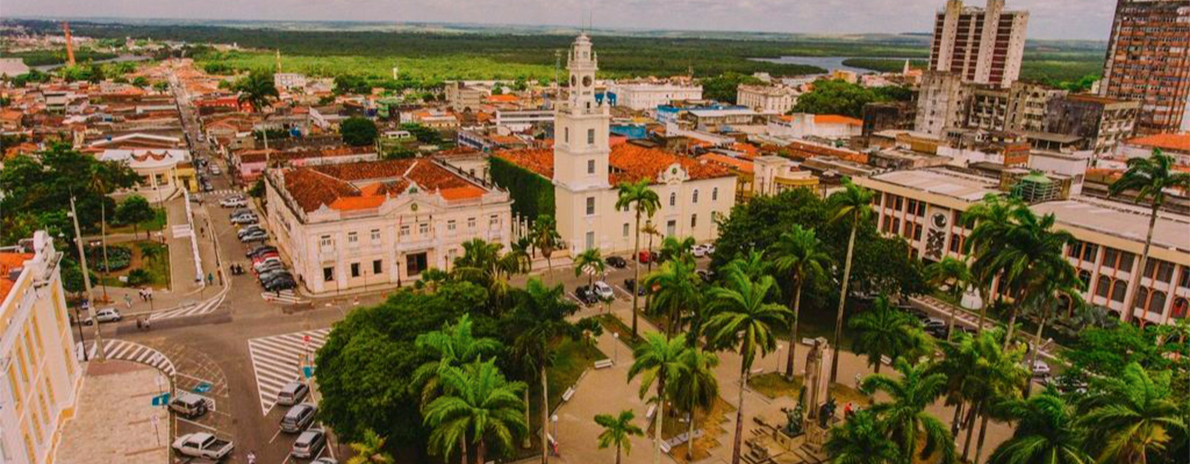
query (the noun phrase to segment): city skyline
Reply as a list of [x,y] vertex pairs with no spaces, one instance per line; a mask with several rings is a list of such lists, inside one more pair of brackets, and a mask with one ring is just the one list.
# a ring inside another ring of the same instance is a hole
[[[306,21],[348,21],[472,23],[490,25],[583,26],[590,23],[594,28],[792,33],[811,34],[926,33],[930,31],[932,13],[946,6],[943,0],[907,0],[900,2],[869,0],[807,2],[792,0],[744,0],[733,2],[714,2],[706,0],[675,0],[663,2],[650,2],[639,0],[608,0],[596,6],[587,0],[454,0],[440,1],[418,0],[336,0],[313,3],[291,0],[249,1],[214,0],[203,2],[152,2],[144,0],[110,0],[77,4],[68,0],[45,0],[34,2],[22,0],[5,4],[7,17],[95,17],[129,19]],[[1090,0],[1015,0],[1006,3],[1008,8],[1028,10],[1031,16],[1028,37],[1035,39],[1108,40],[1115,2]],[[1069,11],[1079,11],[1080,21],[1069,21]],[[983,6],[984,1],[966,1],[971,6]],[[640,14],[618,15],[623,11],[636,11]]]

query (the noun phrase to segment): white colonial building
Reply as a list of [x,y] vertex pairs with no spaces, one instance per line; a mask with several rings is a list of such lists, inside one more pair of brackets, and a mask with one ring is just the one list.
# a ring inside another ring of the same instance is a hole
[[131,190],[152,202],[162,201],[179,194],[181,190],[186,189],[194,174],[189,151],[184,149],[106,149],[98,158],[103,161],[114,161],[126,164],[142,178],[142,182]]
[[762,113],[781,114],[788,113],[796,104],[800,93],[796,88],[783,86],[740,84],[737,89],[737,103]]
[[639,111],[652,110],[660,106],[669,104],[674,101],[691,100],[702,100],[702,86],[675,82],[624,82],[610,85],[610,91],[616,95],[616,105]]

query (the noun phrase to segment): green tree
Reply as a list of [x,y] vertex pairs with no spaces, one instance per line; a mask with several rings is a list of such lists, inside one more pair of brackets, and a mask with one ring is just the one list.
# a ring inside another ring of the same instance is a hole
[[263,177],[256,181],[248,191],[249,195],[255,198],[260,199],[264,199],[266,192],[266,186]]
[[1108,377],[1096,380],[1094,389],[1079,406],[1080,416],[1078,423],[1088,431],[1085,448],[1094,452],[1096,459],[1101,462],[1136,463],[1150,463],[1169,448],[1171,438],[1186,431],[1184,405],[1180,406],[1171,400],[1170,372],[1149,373],[1136,363],[1131,363],[1116,377]]
[[[156,218],[157,213],[143,196],[133,194],[123,200],[118,206],[115,211],[115,219],[122,224],[131,224],[134,229],[134,236],[139,235],[139,227],[140,223],[150,221]],[[148,230],[146,239],[150,238]]]
[[972,275],[965,262],[953,257],[945,257],[940,261],[926,266],[925,273],[926,281],[936,288],[944,288],[953,301],[948,323],[948,335],[947,340],[949,341],[954,331],[954,323],[958,309],[961,304],[961,298],[966,288],[973,280]]
[[155,83],[152,86],[155,91],[160,92],[166,92],[169,88],[169,83],[166,81],[159,81]]
[[1077,425],[1075,412],[1054,389],[1049,389],[1026,399],[1013,399],[996,405],[994,409],[997,417],[1013,422],[1016,426],[1011,438],[999,445],[989,457],[988,463],[1031,464],[1076,464],[1091,463],[1092,459],[1084,449],[1085,431]]
[[415,345],[418,350],[427,354],[432,360],[425,362],[414,372],[412,385],[417,387],[423,408],[442,393],[441,373],[451,367],[457,367],[476,359],[495,356],[502,348],[500,342],[491,338],[475,337],[472,330],[472,322],[469,315],[464,314],[455,324],[444,324],[440,330],[424,333],[416,337]]
[[274,84],[274,78],[272,73],[266,73],[254,71],[247,76],[239,80],[233,85],[232,90],[239,92],[238,101],[241,105],[246,104],[250,105],[253,111],[261,112],[271,104],[271,102],[279,98],[279,93]]
[[[1155,149],[1149,158],[1132,158],[1127,161],[1127,170],[1122,177],[1111,184],[1108,194],[1114,197],[1128,191],[1135,191],[1137,204],[1148,201],[1150,209],[1149,223],[1140,263],[1140,272],[1148,274],[1148,262],[1158,211],[1165,202],[1166,192],[1178,189],[1190,190],[1190,173],[1175,170],[1173,158],[1163,154],[1160,149]],[[1124,322],[1133,320],[1134,305],[1128,305],[1124,315]]]
[[670,236],[663,239],[659,253],[660,261],[680,260],[694,263],[693,249],[695,242],[694,238],[689,236],[680,238],[675,236]]
[[[1005,231],[1011,224],[1011,214],[1018,201],[1014,199],[1005,199],[993,194],[988,194],[982,201],[973,205],[963,213],[962,221],[965,226],[973,230],[963,245],[965,254],[972,257],[987,255],[990,248],[1005,235]],[[998,277],[997,270],[990,268],[989,262],[971,263],[969,268],[973,282],[978,288],[981,302],[980,315],[976,331],[982,332],[986,318],[986,313],[991,303],[992,287]]]
[[[699,284],[699,278],[695,271],[695,266],[692,261],[680,260],[674,260],[664,263],[662,267],[646,276],[641,284],[646,289],[654,289],[650,304],[653,308],[661,310],[669,318],[665,329],[667,335],[671,335],[681,330],[684,310],[694,314],[694,309],[700,305],[702,294]],[[691,338],[691,342],[697,341],[698,335],[694,334]],[[698,328],[692,327],[692,332]]]
[[565,319],[577,311],[577,305],[564,297],[562,286],[547,287],[537,277],[530,278],[523,292],[519,293],[518,303],[513,312],[512,321],[513,327],[521,329],[514,341],[514,357],[522,363],[536,367],[541,386],[541,429],[542,463],[548,463],[548,442],[546,436],[549,412],[547,368],[553,364],[554,354],[551,345],[556,339],[563,337],[574,339],[579,336],[577,328]]
[[[869,395],[883,391],[891,400],[887,402],[878,402],[869,409],[887,425],[889,437],[900,446],[901,456],[906,463],[911,463],[916,459],[927,459],[936,452],[940,452],[943,463],[954,463],[956,456],[953,437],[946,425],[925,410],[945,393],[947,380],[944,374],[931,372],[931,362],[921,362],[912,365],[902,357],[893,361],[900,378],[876,374],[866,377],[861,384],[861,391]],[[918,453],[918,442],[922,437],[925,441]]]
[[[848,178],[843,179],[844,190],[831,195],[829,199],[832,213],[832,222],[839,221],[848,221],[850,225],[850,235],[848,241],[845,265],[841,280],[841,288],[837,310],[834,346],[839,347],[844,317],[844,309],[848,292],[848,288],[855,246],[856,233],[862,223],[866,223],[872,214],[872,200],[873,194],[868,190],[855,184]],[[834,383],[837,379],[839,357],[833,357],[831,371],[830,382]]]
[[391,455],[384,451],[386,440],[378,435],[373,431],[368,429],[363,432],[361,441],[356,442],[352,442],[348,445],[355,453],[348,461],[349,464],[387,464],[395,462]]
[[735,434],[732,455],[732,463],[739,463],[744,423],[744,396],[748,376],[759,352],[762,356],[774,350],[776,345],[776,337],[771,328],[784,324],[791,315],[790,311],[780,304],[765,302],[774,284],[772,276],[764,276],[755,281],[748,279],[745,273],[730,264],[725,270],[724,286],[709,289],[708,305],[712,316],[705,324],[707,337],[714,347],[728,348],[736,347],[742,359]]
[[824,445],[824,450],[830,459],[830,463],[845,464],[880,464],[903,463],[903,457],[897,444],[888,438],[885,425],[879,421],[873,412],[865,410],[857,413],[843,423],[832,428]]
[[[634,183],[621,183],[618,188],[618,197],[615,206],[618,210],[625,210],[629,208],[633,209],[635,220],[635,241],[631,259],[634,264],[634,283],[641,284],[639,255],[640,251],[641,221],[642,215],[651,218],[660,207],[660,199],[656,192],[652,190],[648,179],[641,179]],[[633,292],[633,306],[632,336],[634,340],[638,335],[638,317],[639,309],[637,292]]]
[[678,372],[677,376],[669,386],[670,391],[668,395],[674,405],[687,413],[688,418],[687,447],[686,458],[689,463],[694,460],[694,437],[697,409],[707,413],[712,409],[719,396],[719,384],[714,370],[719,364],[719,358],[715,353],[706,351],[697,347],[695,343],[689,343],[690,348],[680,357],[680,362],[686,367]]
[[1020,398],[1021,394],[1020,386],[1029,376],[1023,365],[1023,349],[1006,350],[1001,342],[1005,336],[1000,329],[981,332],[978,337],[973,338],[963,334],[959,336],[957,347],[953,352],[956,360],[964,363],[967,368],[962,376],[963,384],[960,388],[971,405],[966,423],[967,433],[962,456],[963,461],[967,461],[977,417],[982,419],[975,457],[981,457],[987,430],[987,424],[991,416],[991,407],[999,402]]
[[768,249],[769,258],[775,271],[789,274],[794,291],[791,306],[789,353],[786,364],[786,379],[793,380],[795,365],[796,349],[799,339],[798,325],[803,287],[807,284],[813,285],[824,278],[831,263],[830,256],[824,252],[824,248],[813,230],[804,229],[799,225],[794,225],[789,232],[782,233],[780,239]]
[[343,140],[347,145],[358,147],[369,146],[374,145],[376,139],[378,135],[378,130],[374,122],[369,119],[362,117],[351,117],[344,120],[340,125],[340,133]]
[[762,84],[762,81],[754,77],[747,75],[729,71],[715,77],[703,78],[700,82],[703,88],[703,94],[704,98],[715,100],[726,103],[734,104],[737,102],[738,90],[738,86],[742,84],[749,85],[753,85]]
[[546,214],[538,216],[534,221],[530,236],[532,239],[533,247],[540,252],[547,262],[547,276],[552,273],[552,263],[551,259],[553,252],[561,245],[561,237],[556,228],[556,221],[552,215]]
[[875,367],[875,373],[879,374],[882,364],[882,357],[887,356],[894,361],[900,357],[927,352],[924,348],[927,340],[917,321],[906,313],[891,307],[886,296],[879,296],[876,301],[874,307],[855,316],[850,320],[849,325],[856,333],[852,349],[857,355],[867,355],[868,364]]
[[[447,459],[451,456],[456,445],[471,437],[470,442],[476,445],[476,463],[485,463],[489,446],[506,456],[512,449],[515,439],[529,431],[521,413],[527,406],[523,404],[520,394],[527,387],[524,383],[507,381],[492,361],[483,362],[478,359],[463,367],[450,367],[442,371],[440,376],[445,393],[427,405],[424,423],[432,428],[429,441],[429,452]],[[464,463],[468,452],[462,450]]]
[[138,76],[131,81],[132,85],[142,89],[148,87],[149,87],[150,83],[146,77],[142,76]]
[[833,114],[849,116],[855,118],[861,118],[864,105],[871,103],[875,103],[900,100],[907,100],[906,89],[894,86],[884,88],[870,89],[857,84],[853,84],[837,79],[832,80],[820,79],[815,81],[813,90],[799,96],[797,103],[791,111],[796,113]]
[[598,437],[598,448],[603,449],[614,446],[616,450],[615,463],[621,464],[621,454],[630,455],[632,446],[631,441],[631,436],[644,436],[644,431],[633,423],[634,415],[633,410],[623,410],[615,417],[605,414],[596,415],[593,420],[599,425],[604,428]]
[[[655,333],[647,333],[640,344],[633,350],[634,362],[628,372],[628,382],[640,375],[642,378],[639,398],[648,400],[656,406],[654,442],[655,444],[654,463],[659,463],[661,448],[663,425],[665,417],[665,407],[669,393],[667,382],[679,379],[682,371],[688,368],[683,362],[683,358],[689,349],[686,336],[682,334],[671,336]],[[655,386],[655,394],[649,399],[649,390]]]
[[577,278],[585,273],[588,277],[588,288],[593,284],[594,276],[603,274],[605,270],[605,264],[599,249],[593,248],[582,251],[574,260],[574,273]]

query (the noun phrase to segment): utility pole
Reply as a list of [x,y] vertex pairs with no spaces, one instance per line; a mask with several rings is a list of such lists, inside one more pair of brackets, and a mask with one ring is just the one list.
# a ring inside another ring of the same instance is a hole
[[[95,329],[95,335],[94,339],[97,349],[97,359],[102,361],[106,359],[105,352],[103,349],[100,326],[99,322],[95,319],[96,309],[92,291],[92,284],[90,280],[85,251],[83,245],[83,240],[78,222],[74,195],[70,197],[71,215],[76,236],[76,244],[79,252],[85,289],[86,296],[89,307],[90,319]],[[87,349],[84,344],[83,349],[85,355]]]

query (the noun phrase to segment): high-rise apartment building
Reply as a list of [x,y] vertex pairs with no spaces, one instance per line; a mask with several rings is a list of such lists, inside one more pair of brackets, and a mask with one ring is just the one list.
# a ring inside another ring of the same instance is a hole
[[1179,131],[1190,95],[1190,0],[1118,0],[1105,62],[1104,77],[1099,90],[1104,96],[1143,102],[1137,124],[1137,133],[1148,134]]
[[1027,11],[1004,10],[1004,0],[988,0],[985,8],[965,7],[961,0],[949,0],[943,10],[937,13],[930,55],[929,70],[953,72],[961,77],[963,81],[1007,87],[1019,76],[1025,41],[1025,33],[1029,15]]

